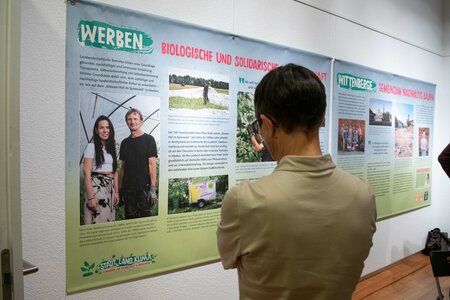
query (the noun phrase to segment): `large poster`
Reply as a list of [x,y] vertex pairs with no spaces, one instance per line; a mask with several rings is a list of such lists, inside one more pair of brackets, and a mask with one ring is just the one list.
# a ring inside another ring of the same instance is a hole
[[[222,199],[227,189],[243,180],[258,178],[271,172],[275,165],[264,146],[254,114],[253,103],[254,89],[264,74],[279,65],[292,62],[306,66],[316,72],[329,91],[331,58],[236,36],[150,15],[89,1],[77,1],[75,5],[68,5],[67,14],[66,93],[66,209],[67,289],[69,293],[113,283],[162,273],[218,260],[215,235]],[[322,151],[328,152],[329,113],[320,132]],[[137,139],[133,133],[144,132],[145,139]]]
[[435,85],[341,61],[334,61],[334,74],[332,118],[333,126],[331,151],[338,165],[352,173],[368,180],[374,189],[376,196],[378,219],[431,204],[432,152],[432,144],[435,90]]

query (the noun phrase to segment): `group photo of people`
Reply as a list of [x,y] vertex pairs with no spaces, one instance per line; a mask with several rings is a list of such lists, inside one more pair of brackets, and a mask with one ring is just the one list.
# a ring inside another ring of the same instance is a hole
[[338,154],[364,152],[365,132],[365,121],[363,120],[343,119],[339,119],[338,124]]
[[82,91],[80,97],[80,201],[80,225],[85,225],[154,216],[158,215],[158,193],[157,189],[159,140],[159,101],[147,97],[106,93],[101,94]]

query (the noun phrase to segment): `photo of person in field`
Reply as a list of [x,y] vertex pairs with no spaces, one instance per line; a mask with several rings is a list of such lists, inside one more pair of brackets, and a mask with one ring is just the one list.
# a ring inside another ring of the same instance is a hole
[[217,74],[202,72],[194,70],[186,70],[171,68],[169,71],[169,89],[168,93],[169,97],[169,113],[174,113],[178,112],[184,114],[211,114],[220,115],[229,113],[229,80],[227,76]]

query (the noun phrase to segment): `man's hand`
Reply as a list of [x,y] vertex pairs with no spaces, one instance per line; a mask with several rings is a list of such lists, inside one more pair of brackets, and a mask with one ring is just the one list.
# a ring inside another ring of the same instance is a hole
[[157,200],[156,188],[155,186],[151,186],[150,191],[150,198],[151,204],[152,206],[156,204],[158,199]]

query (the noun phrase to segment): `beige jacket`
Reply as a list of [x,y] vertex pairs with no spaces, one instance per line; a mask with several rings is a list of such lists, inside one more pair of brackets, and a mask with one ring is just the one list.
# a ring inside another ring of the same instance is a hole
[[286,156],[279,163],[272,174],[253,182],[244,182],[228,191],[222,204],[221,219],[217,232],[218,246],[224,269],[238,268],[240,299],[327,299],[350,299],[361,274],[367,256],[372,245],[372,237],[375,231],[376,211],[373,191],[369,185],[360,179],[336,167],[329,155],[313,157]]

